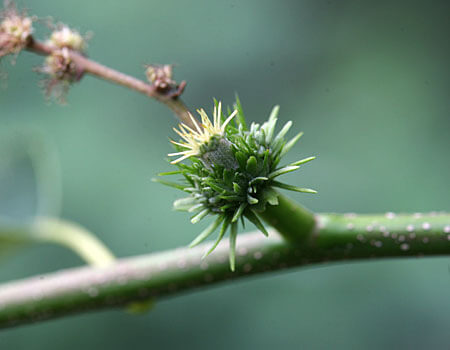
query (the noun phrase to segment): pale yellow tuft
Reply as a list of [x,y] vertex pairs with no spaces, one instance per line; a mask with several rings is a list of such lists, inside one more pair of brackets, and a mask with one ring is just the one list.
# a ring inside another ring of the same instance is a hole
[[227,125],[237,114],[237,110],[234,110],[222,124],[221,119],[221,102],[219,102],[217,107],[214,107],[213,117],[213,121],[212,123],[203,109],[197,110],[201,118],[201,123],[200,125],[190,113],[190,117],[194,125],[196,130],[194,130],[183,123],[179,125],[179,130],[174,128],[174,131],[184,140],[181,142],[176,142],[171,139],[171,143],[187,149],[183,151],[167,154],[170,156],[182,156],[170,163],[175,164],[184,160],[190,157],[200,155],[200,150],[201,146],[208,143],[213,136],[223,136]]

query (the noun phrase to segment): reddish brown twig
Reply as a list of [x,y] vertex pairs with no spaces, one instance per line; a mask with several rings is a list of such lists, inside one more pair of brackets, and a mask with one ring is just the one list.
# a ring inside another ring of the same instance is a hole
[[[70,57],[80,72],[87,73],[107,81],[115,83],[139,92],[157,100],[167,106],[176,116],[179,120],[190,127],[194,127],[192,120],[189,114],[189,110],[179,97],[182,93],[186,85],[185,80],[173,89],[165,91],[158,89],[156,85],[149,84],[143,81],[115,70],[90,59],[76,51],[70,50]],[[38,41],[31,37],[26,48],[29,51],[42,55],[51,55],[55,48],[42,42]]]

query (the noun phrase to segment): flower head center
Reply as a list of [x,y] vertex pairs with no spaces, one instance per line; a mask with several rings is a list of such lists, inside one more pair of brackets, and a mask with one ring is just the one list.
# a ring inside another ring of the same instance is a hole
[[169,154],[169,156],[181,156],[170,163],[175,164],[185,159],[195,156],[200,156],[206,152],[211,150],[210,144],[211,142],[215,144],[218,139],[223,139],[227,124],[237,115],[237,110],[230,114],[226,120],[222,123],[222,119],[221,102],[219,102],[217,107],[214,108],[213,117],[213,121],[212,123],[203,109],[197,110],[201,118],[201,123],[195,120],[191,114],[190,116],[194,125],[193,129],[183,123],[179,125],[179,130],[175,129],[174,130],[182,139],[181,143],[171,140],[172,143],[186,149],[179,152]]

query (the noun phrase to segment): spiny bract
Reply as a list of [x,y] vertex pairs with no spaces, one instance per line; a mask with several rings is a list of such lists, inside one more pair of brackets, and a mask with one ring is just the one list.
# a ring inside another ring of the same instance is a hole
[[[281,175],[298,169],[301,165],[314,159],[315,157],[306,158],[284,166],[279,166],[280,160],[294,145],[301,138],[302,132],[286,143],[285,137],[292,124],[291,120],[275,135],[275,129],[279,107],[274,107],[267,122],[261,125],[253,123],[247,128],[239,99],[237,99],[234,111],[228,110],[228,117],[222,116],[221,103],[215,103],[213,124],[208,118],[204,110],[198,110],[202,120],[200,125],[191,115],[194,129],[182,123],[176,131],[183,139],[179,142],[172,141],[178,151],[168,156],[182,156],[173,162],[180,170],[159,174],[164,175],[181,174],[184,178],[183,184],[157,179],[157,181],[188,193],[187,197],[175,201],[174,209],[194,213],[191,222],[196,223],[209,215],[216,215],[215,221],[195,238],[190,246],[196,246],[207,238],[220,226],[219,236],[211,248],[205,253],[205,257],[213,251],[230,227],[230,266],[233,271],[235,267],[235,249],[239,219],[244,227],[244,217],[253,223],[264,235],[268,235],[267,231],[258,216],[258,212],[264,211],[267,205],[278,205],[278,195],[274,188],[281,188],[298,192],[315,193],[315,191],[282,183],[275,180]],[[189,158],[189,164],[180,163]],[[235,125],[229,123],[234,117]]]

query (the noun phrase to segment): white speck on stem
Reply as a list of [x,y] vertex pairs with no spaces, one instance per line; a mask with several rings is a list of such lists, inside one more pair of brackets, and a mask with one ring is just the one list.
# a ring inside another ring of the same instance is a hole
[[369,225],[366,227],[366,231],[368,232],[372,232],[374,227],[372,226],[374,225]]
[[247,255],[248,252],[247,248],[243,247],[238,249],[238,254],[241,256],[243,256]]
[[429,238],[428,237],[424,237],[422,240],[422,242],[426,244],[427,243],[429,242]]
[[406,228],[407,232],[413,232],[414,230],[414,226],[410,224],[410,226],[409,224]]
[[425,230],[430,230],[431,228],[431,224],[427,222],[425,222],[422,224],[422,228]]
[[177,266],[181,269],[182,269],[186,268],[187,264],[186,260],[182,259],[177,262]]
[[446,233],[450,233],[450,225],[448,225],[444,227],[444,232]]
[[387,212],[385,216],[386,216],[387,219],[394,219],[396,215],[394,214],[396,213],[391,212]]
[[256,260],[260,260],[263,256],[264,255],[260,252],[258,251],[254,253],[253,256]]
[[349,230],[353,230],[354,228],[354,224],[352,223],[348,223],[347,226],[348,231]]
[[400,245],[400,249],[403,251],[407,251],[410,247],[409,248],[409,244],[405,243],[404,243]]
[[38,301],[42,300],[44,296],[42,292],[41,291],[37,291],[33,294],[32,298],[34,301]]
[[93,287],[88,287],[90,288],[87,288],[86,292],[89,296],[93,298],[97,296],[98,296],[99,292],[97,288]]

